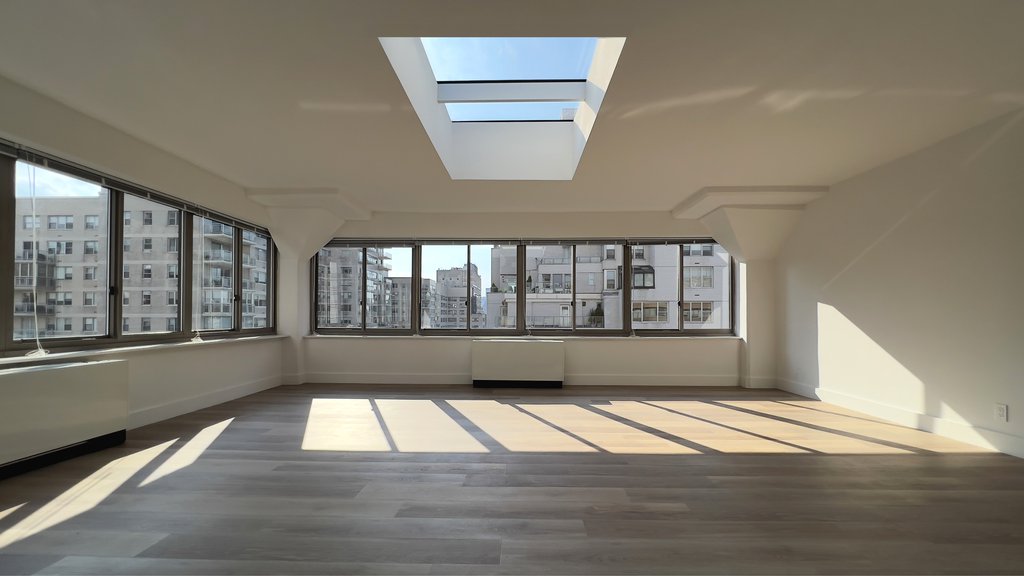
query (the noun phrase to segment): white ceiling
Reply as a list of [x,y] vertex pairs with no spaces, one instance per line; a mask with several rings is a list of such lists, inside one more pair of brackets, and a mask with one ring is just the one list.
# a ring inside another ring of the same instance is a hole
[[[248,188],[338,188],[366,210],[417,212],[515,212],[668,211],[701,188],[719,186],[829,185],[1024,105],[1024,2],[1013,0],[767,0],[491,1],[133,0],[7,0],[0,5],[0,74],[49,96]],[[451,181],[377,40],[383,36],[578,36],[626,36],[626,43],[595,127],[574,179],[568,182]]]

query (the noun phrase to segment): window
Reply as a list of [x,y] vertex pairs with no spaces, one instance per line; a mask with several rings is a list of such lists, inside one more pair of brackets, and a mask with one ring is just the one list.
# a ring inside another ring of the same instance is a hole
[[614,245],[605,245],[603,255],[604,253],[604,259],[609,260],[614,260],[616,256],[616,251]]
[[125,211],[123,215],[123,225],[126,227],[130,226],[132,222],[132,215],[130,211]]
[[142,279],[148,280],[152,278],[152,265],[148,264],[144,264],[142,267]]
[[84,241],[84,254],[89,255],[99,255],[98,241]]
[[178,252],[180,247],[180,243],[179,238],[175,237],[167,238],[167,252]]
[[655,279],[656,275],[654,266],[633,266],[633,289],[655,289]]
[[69,255],[73,254],[73,241],[47,241],[47,253],[50,255]]
[[645,259],[646,251],[646,246],[631,246],[632,256],[633,260],[641,260]]
[[481,279],[475,266],[470,267],[467,262],[469,246],[465,244],[455,245],[426,245],[422,247],[420,326],[428,329],[465,330],[468,326],[468,317],[471,292],[479,293],[481,288]]
[[715,268],[711,266],[684,266],[683,275],[683,284],[684,288],[712,288],[714,285],[714,275]]
[[151,226],[153,223],[153,215],[152,211],[142,211],[143,226]]
[[168,306],[177,306],[179,303],[178,297],[178,293],[175,289],[167,292],[167,302]]
[[143,238],[143,251],[146,252],[151,252],[153,247],[153,239],[151,238]]
[[83,306],[96,306],[96,292],[87,291],[83,293]]
[[[617,245],[597,245],[581,244],[575,246],[577,279],[583,280],[589,272],[599,273],[602,280],[601,286],[593,287],[578,281],[575,292],[574,307],[575,328],[579,330],[597,329],[618,330],[623,328],[623,318],[622,266],[617,257],[620,252]],[[598,262],[597,257],[606,256]],[[607,258],[610,252],[613,258]]]
[[604,289],[609,290],[615,290],[617,287],[617,270],[604,270]]
[[684,323],[698,323],[702,324],[710,321],[712,317],[715,305],[711,302],[685,302],[683,305],[683,317]]
[[99,228],[99,215],[85,215],[85,230],[95,230]]
[[96,280],[96,275],[97,267],[93,266],[87,266],[83,268],[83,276],[85,280]]
[[[9,338],[17,342],[39,338],[65,338],[84,335],[82,310],[73,305],[73,293],[81,295],[86,288],[102,293],[107,291],[105,255],[88,256],[89,267],[100,268],[92,273],[88,286],[83,285],[85,279],[74,278],[74,269],[86,262],[86,256],[65,231],[74,230],[74,216],[68,212],[80,214],[103,214],[109,211],[109,191],[100,185],[24,161],[15,161],[14,172],[12,211],[3,213],[8,220],[1,228],[12,233],[15,247],[21,247],[14,253],[14,266],[10,267],[15,277],[6,279],[3,290],[10,290],[8,303],[15,308],[11,324],[3,323]],[[96,318],[96,329],[103,332],[106,321],[106,302],[98,302],[98,306],[89,308],[89,316]],[[93,244],[106,237],[105,230],[89,231]],[[46,230],[40,229],[45,214]]]
[[179,278],[178,264],[167,264],[167,278],[175,280]]
[[639,323],[652,323],[667,324],[669,320],[669,303],[665,302],[634,302],[632,305],[632,321]]
[[685,244],[683,247],[683,256],[714,256],[714,244]]
[[131,239],[126,237],[123,241],[123,252],[127,253],[131,251]]
[[130,328],[131,324],[129,318],[123,318],[122,323],[122,333],[126,333],[130,332]]
[[126,307],[130,305],[131,298],[130,297],[131,293],[126,291],[122,293],[122,306]]
[[141,332],[152,332],[152,319],[148,317],[141,317]]
[[178,226],[180,221],[180,214],[178,210],[167,210],[167,226]]
[[167,332],[174,332],[178,331],[178,318],[166,318],[166,328]]
[[235,327],[233,304],[235,300],[232,290],[234,277],[234,228],[220,222],[201,216],[193,215],[192,257],[192,328],[196,331],[221,330],[231,330]]
[[73,229],[73,216],[65,215],[53,215],[47,217],[47,228],[51,230],[69,230]]
[[[242,230],[242,328],[266,328],[271,326],[270,292],[267,282],[270,268],[270,256],[272,249],[270,238],[262,234],[247,230]],[[389,262],[382,258],[380,264],[386,276],[391,266],[398,266],[401,262],[402,272],[407,279],[411,279],[411,249],[407,249],[409,254],[396,255],[396,259]],[[399,317],[390,299],[382,304],[380,320],[383,326],[392,327],[395,323],[408,322],[408,317]],[[410,324],[403,326],[408,328]]]
[[123,268],[123,279],[129,279],[131,278],[130,269],[129,265],[124,263]]
[[152,291],[142,291],[142,306],[152,306]]
[[83,320],[83,332],[87,334],[91,334],[96,332],[96,317],[84,317]]

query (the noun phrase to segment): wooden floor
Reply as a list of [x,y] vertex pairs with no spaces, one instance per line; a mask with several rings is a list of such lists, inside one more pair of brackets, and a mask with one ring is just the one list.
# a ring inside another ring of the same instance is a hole
[[468,388],[307,386],[278,388],[130,432],[128,444],[0,482],[0,574],[367,574],[583,574],[1024,573],[1024,462],[776,391],[725,389],[581,388],[546,391],[476,391]]

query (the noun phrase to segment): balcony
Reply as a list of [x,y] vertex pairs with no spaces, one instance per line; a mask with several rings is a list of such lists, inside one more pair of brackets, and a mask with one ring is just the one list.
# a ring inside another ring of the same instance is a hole
[[211,302],[202,304],[202,314],[218,314],[230,315],[232,312],[232,303],[223,303]]
[[206,287],[227,288],[231,288],[232,282],[230,277],[221,277],[219,278],[205,278],[203,281],[203,286]]
[[562,258],[541,258],[538,264],[545,265],[567,265],[571,263],[571,258],[564,257]]
[[15,257],[16,261],[27,262],[39,261],[40,262],[46,262],[49,258],[49,256],[43,253],[30,250],[15,250]]
[[15,315],[22,315],[38,314],[43,315],[53,315],[56,313],[56,309],[55,305],[34,305],[30,303],[15,303]]
[[202,231],[204,235],[217,235],[231,237],[233,233],[233,229],[232,227],[215,222],[206,220],[203,227]]
[[571,328],[571,317],[565,316],[526,316],[526,325],[530,328]]
[[204,253],[204,260],[213,264],[232,264],[233,252],[226,250],[206,250]]
[[576,258],[576,263],[600,263],[603,259],[599,256],[581,256]]

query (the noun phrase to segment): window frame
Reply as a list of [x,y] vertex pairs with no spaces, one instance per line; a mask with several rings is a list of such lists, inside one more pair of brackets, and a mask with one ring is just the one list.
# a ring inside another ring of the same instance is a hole
[[[98,226],[88,230],[107,233],[102,242],[95,242],[96,252],[87,254],[83,244],[81,255],[85,266],[96,266],[95,262],[105,261],[107,268],[107,306],[105,324],[95,314],[98,334],[48,337],[41,340],[43,347],[54,352],[96,349],[187,341],[192,338],[190,318],[190,291],[185,289],[191,280],[191,243],[186,241],[186,234],[191,232],[189,215],[199,215],[220,221],[234,227],[236,244],[240,246],[242,230],[248,230],[268,238],[267,263],[267,327],[242,328],[240,317],[235,319],[233,330],[203,332],[204,339],[221,339],[276,334],[278,251],[271,235],[267,229],[119,179],[0,138],[0,212],[14,216],[16,212],[16,165],[21,162],[100,185],[107,191],[106,214],[92,214],[99,217]],[[124,254],[123,249],[125,226],[132,225],[132,214],[123,210],[125,195],[140,197],[161,204],[168,210],[178,212],[179,252],[177,262],[179,266],[177,331],[123,334],[123,324],[130,318],[124,316],[122,304]],[[13,257],[0,259],[0,278],[11,277],[11,282],[0,282],[0,300],[10,304],[0,305],[0,322],[5,328],[0,336],[0,357],[22,356],[36,346],[35,339],[14,339],[14,285],[15,261]],[[13,221],[13,226],[4,226],[0,236],[0,249],[13,256],[19,221]],[[241,277],[241,259],[236,259],[236,276]],[[46,214],[37,214],[41,231]],[[235,306],[235,315],[240,316],[241,306]],[[101,297],[99,290],[96,298],[97,306]],[[41,245],[47,238],[39,238]]]

